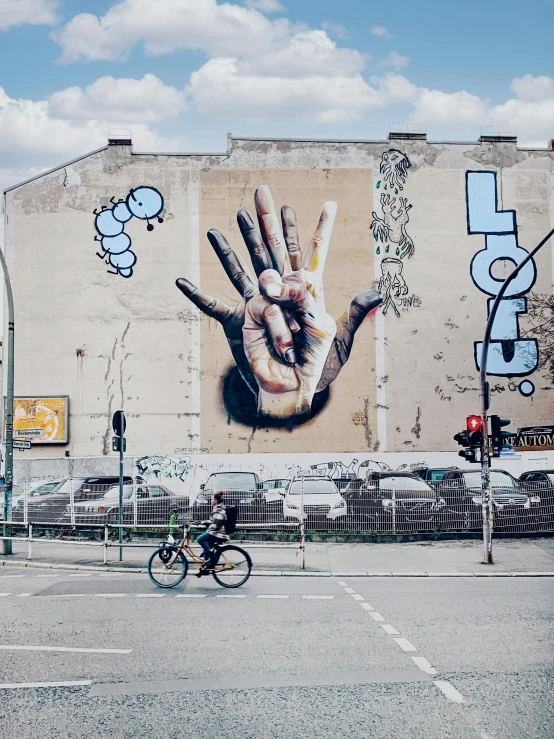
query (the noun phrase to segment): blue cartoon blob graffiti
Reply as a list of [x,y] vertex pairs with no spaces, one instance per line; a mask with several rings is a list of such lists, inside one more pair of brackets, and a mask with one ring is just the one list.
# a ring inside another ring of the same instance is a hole
[[[473,281],[477,288],[492,297],[488,300],[488,312],[503,282],[502,278],[496,279],[491,272],[495,262],[506,260],[518,266],[529,253],[519,245],[516,214],[515,210],[498,210],[497,172],[485,171],[467,171],[466,178],[467,227],[469,235],[479,234],[485,236],[485,248],[477,252],[472,260],[470,270]],[[527,312],[527,300],[523,297],[534,285],[536,278],[536,264],[531,260],[510,284],[493,323],[487,368],[487,374],[510,377],[522,377],[532,374],[538,366],[538,343],[536,339],[521,339],[519,331],[519,315]],[[523,381],[519,388],[522,395],[529,396],[534,392],[534,386],[530,381]],[[475,365],[479,370],[483,343],[474,342]]]
[[100,241],[102,253],[96,252],[97,256],[103,260],[116,271],[108,270],[110,274],[118,274],[126,278],[131,277],[138,257],[131,249],[131,238],[124,232],[125,224],[134,217],[140,220],[147,221],[147,230],[152,231],[154,227],[150,220],[157,218],[158,223],[163,223],[161,216],[164,206],[163,196],[156,188],[149,186],[141,186],[130,191],[126,198],[115,202],[113,196],[110,202],[114,204],[112,208],[103,207],[99,213],[95,208],[95,219],[94,223],[97,234],[94,241]]

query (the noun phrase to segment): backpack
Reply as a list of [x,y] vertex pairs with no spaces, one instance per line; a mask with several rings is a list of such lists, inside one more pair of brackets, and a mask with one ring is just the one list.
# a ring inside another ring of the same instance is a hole
[[226,515],[225,528],[226,533],[229,535],[234,533],[236,529],[237,514],[238,512],[236,506],[225,506]]

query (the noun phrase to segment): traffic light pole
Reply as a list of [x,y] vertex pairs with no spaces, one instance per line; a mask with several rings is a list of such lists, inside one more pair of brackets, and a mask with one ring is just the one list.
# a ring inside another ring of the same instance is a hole
[[[8,312],[8,343],[7,366],[7,381],[5,415],[5,469],[4,474],[5,480],[3,520],[8,522],[12,517],[13,460],[13,408],[14,386],[14,308],[12,288],[8,269],[2,249],[0,249],[0,260],[4,275]],[[12,541],[6,538],[3,541],[3,554],[12,555]],[[3,536],[7,538],[9,530],[5,522],[3,528]]]
[[544,238],[510,274],[502,285],[493,303],[486,326],[483,342],[480,363],[480,393],[482,422],[481,465],[483,527],[484,564],[493,564],[492,536],[493,530],[493,501],[492,488],[490,482],[490,458],[488,438],[488,421],[487,412],[489,408],[490,400],[489,390],[486,375],[488,353],[493,323],[500,303],[509,285],[522,269],[549,240],[554,233],[553,228]]

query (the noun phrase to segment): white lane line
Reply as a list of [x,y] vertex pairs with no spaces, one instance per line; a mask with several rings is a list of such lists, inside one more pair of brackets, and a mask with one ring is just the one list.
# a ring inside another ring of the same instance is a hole
[[384,617],[380,614],[378,612],[372,611],[368,614],[376,621],[385,621]]
[[19,593],[17,597],[28,597],[33,595],[33,593],[27,592],[23,593]]
[[418,651],[416,647],[407,639],[403,637],[394,637],[394,641],[405,651]]
[[85,597],[86,594],[82,593],[70,593],[66,594],[55,594],[48,597]]
[[0,689],[36,688],[65,687],[88,686],[92,684],[92,680],[81,680],[79,681],[46,682],[22,683],[11,683],[0,684]]
[[247,596],[245,593],[244,595],[238,594],[220,594],[215,596],[217,597],[215,598],[246,598]]
[[205,598],[208,596],[205,594],[190,594],[186,593],[188,594],[179,594],[174,597],[178,598]]
[[12,578],[10,579],[17,578],[21,578],[25,577],[25,575],[21,575],[20,574],[16,575],[5,575],[0,577],[0,579],[7,579]]
[[372,606],[369,603],[365,602],[360,602],[359,605],[364,609],[368,611],[372,611],[374,610]]
[[0,650],[4,650],[11,651],[15,650],[34,651],[63,652],[90,653],[128,654],[129,654],[134,650],[128,649],[86,648],[54,647],[45,646],[0,645]]
[[8,596],[12,594],[10,593],[2,592],[1,594],[0,592],[0,597]]
[[290,598],[288,594],[285,595],[281,594],[263,594],[256,597],[259,599],[286,599]]
[[349,587],[345,587],[345,592],[349,594],[354,594],[355,592],[355,590]]
[[347,583],[342,581],[339,581],[338,584],[339,586],[346,587],[347,585]]
[[121,598],[126,597],[127,593],[97,593],[93,595],[96,597],[117,598]]
[[333,595],[304,595],[303,594],[302,599],[333,599],[336,597]]
[[356,593],[354,593],[350,595],[354,600],[359,601],[364,601],[364,597]]
[[434,683],[448,699],[454,702],[459,703],[464,703],[465,699],[462,695],[452,684],[447,681],[443,681],[437,680],[438,681],[433,681]]
[[80,573],[78,574],[69,574],[68,577],[76,578],[91,577],[92,577],[94,573]]
[[423,657],[419,656],[412,656],[412,659],[417,666],[423,671],[430,675],[437,675],[438,671]]
[[388,624],[382,624],[380,628],[384,629],[387,634],[392,635],[398,635],[401,633],[395,629],[395,628]]
[[161,598],[165,597],[166,593],[159,594],[153,593],[155,594],[138,594],[133,597],[137,598]]
[[46,578],[59,577],[62,575],[58,574],[40,574],[38,575],[34,575],[35,578]]

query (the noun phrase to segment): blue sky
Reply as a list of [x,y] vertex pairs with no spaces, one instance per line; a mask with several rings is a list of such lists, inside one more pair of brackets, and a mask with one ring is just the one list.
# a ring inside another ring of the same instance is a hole
[[368,0],[251,0],[224,3],[217,0],[0,0],[0,189],[104,144],[108,130],[131,129],[136,150],[224,151],[227,132],[246,136],[385,139],[391,122],[425,123],[429,140],[478,138],[481,124],[516,126],[521,145],[544,146],[554,135],[554,57],[551,30],[551,4],[544,0],[448,3],[434,1],[379,3]]

